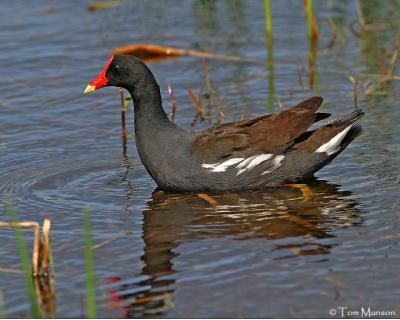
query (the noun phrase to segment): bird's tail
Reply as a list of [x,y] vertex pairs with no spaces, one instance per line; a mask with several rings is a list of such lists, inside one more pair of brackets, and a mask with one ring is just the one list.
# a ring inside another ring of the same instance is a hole
[[330,156],[331,160],[335,158],[339,154],[356,138],[363,132],[361,125],[353,124],[362,117],[366,114],[361,110],[356,110],[350,114],[335,120],[328,124],[327,126],[337,127],[341,127],[346,131],[341,140],[336,147],[336,150]]

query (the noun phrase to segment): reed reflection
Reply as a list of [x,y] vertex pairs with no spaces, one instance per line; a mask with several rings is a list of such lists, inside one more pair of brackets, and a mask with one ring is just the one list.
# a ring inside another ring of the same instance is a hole
[[191,194],[169,194],[158,191],[154,192],[152,198],[148,203],[148,209],[143,212],[144,219],[143,226],[144,253],[142,257],[144,264],[142,271],[145,280],[120,287],[121,294],[117,294],[123,302],[125,317],[139,317],[160,315],[174,306],[173,293],[176,288],[177,271],[174,267],[173,259],[179,255],[179,245],[201,239],[229,237],[242,241],[248,241],[254,239],[276,240],[290,237],[298,239],[294,245],[276,244],[271,251],[284,250],[285,254],[276,259],[294,258],[298,256],[329,254],[332,245],[318,240],[333,237],[336,229],[349,227],[361,223],[356,201],[349,199],[350,191],[339,191],[339,186],[322,181],[314,180],[306,184],[293,187],[285,187],[261,191],[220,194],[208,194],[209,198]]

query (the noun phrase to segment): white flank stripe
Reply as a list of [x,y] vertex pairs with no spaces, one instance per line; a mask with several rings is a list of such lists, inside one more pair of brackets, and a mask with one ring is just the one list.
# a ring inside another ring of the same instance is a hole
[[205,168],[213,169],[214,168],[219,164],[217,163],[215,164],[202,164],[202,167]]
[[340,144],[348,132],[352,127],[352,125],[350,125],[347,127],[327,142],[320,146],[315,152],[322,153],[327,153],[327,155],[330,155],[336,152]]
[[[253,156],[241,162],[237,167],[237,168],[241,169],[237,172],[237,176],[238,175],[246,171],[247,170],[249,170],[259,164],[269,159],[274,155],[271,154],[261,154],[263,155]],[[243,167],[246,166],[245,168]]]
[[270,154],[263,154],[259,156],[258,156],[250,162],[246,168],[247,169],[249,169],[269,159],[274,155]]
[[275,157],[273,161],[274,163],[274,165],[268,170],[264,171],[261,175],[263,175],[271,172],[275,170],[281,166],[281,164],[282,160],[286,157],[282,155],[279,155]]
[[[203,168],[210,169],[211,172],[224,172],[230,167],[237,164],[236,168],[238,169],[237,176],[245,171],[253,168],[263,162],[273,157],[273,154],[260,154],[262,155],[257,155],[246,158],[233,158],[220,163],[212,163],[214,164],[203,163],[202,166]],[[274,164],[276,165],[278,160],[279,163],[281,158],[285,157],[284,156],[276,156],[274,160]]]
[[279,155],[275,157],[274,162],[275,165],[280,165],[282,160],[286,157],[283,155]]
[[248,158],[247,158],[242,161],[242,162],[237,165],[237,168],[241,169],[249,164],[252,160],[256,158],[258,156],[253,156]]
[[245,158],[233,158],[218,164],[202,164],[203,169],[204,168],[211,169],[212,172],[222,172],[226,171],[227,168],[237,163],[242,161]]

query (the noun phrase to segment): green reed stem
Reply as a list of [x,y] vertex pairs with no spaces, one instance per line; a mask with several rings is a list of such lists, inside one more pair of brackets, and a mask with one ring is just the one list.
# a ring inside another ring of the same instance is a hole
[[95,289],[95,280],[93,268],[93,251],[92,246],[93,248],[92,237],[92,229],[91,225],[90,216],[88,210],[84,209],[83,212],[84,228],[85,250],[85,259],[86,281],[86,292],[87,314],[87,318],[96,318],[96,312]]
[[306,7],[307,25],[307,33],[310,41],[312,40],[313,32],[312,27],[313,29],[313,11],[312,0],[306,0]]
[[271,35],[270,36],[272,40],[272,22],[271,15],[270,0],[264,0],[265,21],[265,23],[267,35]]
[[273,112],[274,96],[275,91],[274,78],[274,70],[273,47],[273,34],[271,14],[270,0],[264,0],[265,23],[266,39],[266,44],[268,53],[267,58],[269,75],[268,73],[268,80],[269,84],[268,89],[269,94],[268,103],[269,109]]
[[305,7],[307,19],[307,30],[310,50],[309,55],[309,83],[310,89],[314,90],[317,83],[317,65],[316,67],[317,54],[319,35],[318,28],[313,12],[312,0],[305,0]]
[[6,317],[5,307],[4,300],[4,296],[2,291],[0,289],[0,319],[5,319]]
[[[15,224],[14,229],[16,238],[17,246],[19,253],[23,275],[31,310],[31,314],[33,318],[40,318],[40,311],[36,294],[34,287],[32,276],[32,268],[30,263],[23,232],[22,228],[16,225]],[[17,213],[13,204],[11,197],[9,197],[7,201],[6,214],[11,217],[13,223],[18,223]]]

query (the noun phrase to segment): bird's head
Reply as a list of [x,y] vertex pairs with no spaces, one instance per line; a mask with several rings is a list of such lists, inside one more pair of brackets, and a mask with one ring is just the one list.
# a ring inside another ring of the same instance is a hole
[[100,73],[94,80],[89,83],[84,92],[85,93],[90,93],[103,87],[110,86],[122,87],[126,89],[131,89],[135,90],[138,84],[147,79],[149,71],[147,67],[144,63],[132,56],[126,55],[112,55],[109,59]]

